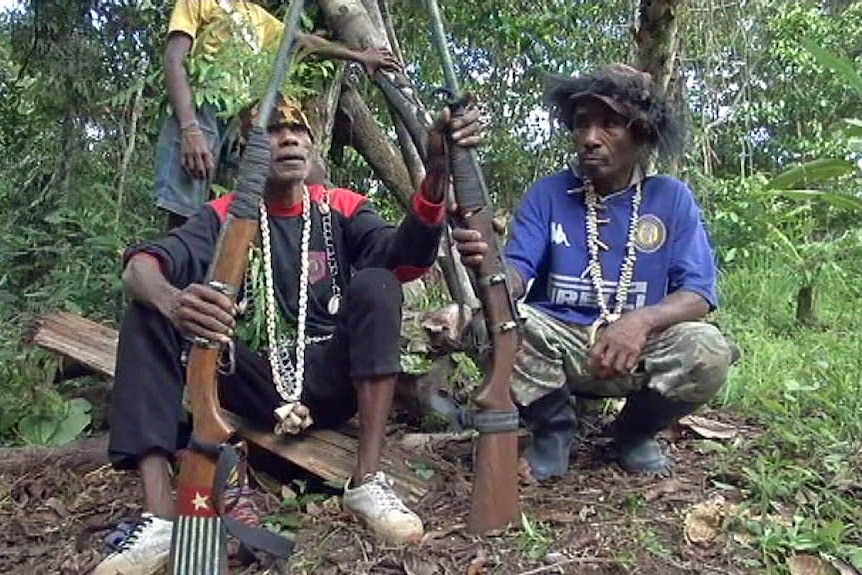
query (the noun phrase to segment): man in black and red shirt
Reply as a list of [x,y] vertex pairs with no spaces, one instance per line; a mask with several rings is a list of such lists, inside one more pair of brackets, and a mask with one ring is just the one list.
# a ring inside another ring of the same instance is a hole
[[[256,422],[294,433],[311,421],[314,426],[334,427],[359,413],[359,451],[356,467],[345,488],[344,505],[380,537],[395,542],[419,541],[423,533],[422,521],[397,498],[378,466],[398,370],[402,295],[401,282],[417,278],[434,262],[444,217],[443,194],[448,182],[446,150],[441,135],[450,130],[456,145],[473,146],[478,142],[476,111],[454,120],[446,111],[430,132],[428,174],[406,217],[397,227],[383,221],[365,197],[349,190],[306,185],[313,139],[307,120],[296,103],[280,98],[272,113],[269,129],[271,162],[265,193],[261,242],[252,251],[249,275],[239,301],[252,301],[243,314],[224,295],[202,284],[233,195],[211,202],[185,224],[164,238],[134,246],[125,255],[124,281],[132,300],[122,322],[113,397],[109,457],[117,469],[139,469],[145,489],[145,521],[127,546],[105,560],[96,573],[125,573],[128,566],[160,565],[167,561],[174,508],[167,462],[184,445],[182,400],[184,380],[183,351],[194,336],[221,341],[236,340],[236,372],[220,378],[219,394],[222,406]],[[277,420],[272,411],[284,402],[274,385],[270,358],[282,365],[278,355],[264,353],[271,344],[266,316],[277,307],[278,349],[295,369],[297,324],[304,323],[306,343],[300,408],[304,424],[292,427]],[[307,278],[305,291],[298,285],[302,270]]]

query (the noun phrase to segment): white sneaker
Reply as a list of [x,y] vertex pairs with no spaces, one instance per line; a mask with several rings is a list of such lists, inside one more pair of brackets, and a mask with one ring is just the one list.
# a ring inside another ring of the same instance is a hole
[[392,490],[390,483],[382,471],[365,476],[365,482],[358,487],[350,488],[350,479],[344,487],[343,506],[357,517],[380,538],[396,543],[418,543],[425,532],[420,518],[403,503]]
[[144,513],[136,527],[121,544],[118,550],[105,558],[93,571],[93,575],[153,575],[168,564],[172,536],[173,522],[156,517],[148,513]]

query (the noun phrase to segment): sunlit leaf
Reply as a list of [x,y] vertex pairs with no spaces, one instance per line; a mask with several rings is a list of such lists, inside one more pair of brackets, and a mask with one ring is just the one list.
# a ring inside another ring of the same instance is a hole
[[776,176],[767,184],[767,188],[784,190],[793,188],[800,184],[807,183],[818,183],[836,177],[847,175],[855,171],[856,167],[853,163],[846,160],[835,158],[823,158],[792,167]]
[[75,398],[68,402],[66,415],[60,422],[51,440],[52,445],[63,445],[71,442],[75,440],[91,422],[91,414],[92,406],[88,401],[82,398]]
[[844,131],[845,134],[850,137],[862,137],[862,119],[848,118],[844,118],[843,123],[845,124]]
[[59,426],[59,422],[56,418],[49,415],[34,414],[23,417],[18,424],[18,431],[21,436],[27,443],[37,445],[49,445],[52,438]]
[[822,48],[812,41],[805,41],[805,47],[821,65],[830,69],[837,74],[852,88],[862,97],[862,78],[856,70],[852,61],[840,57]]
[[764,193],[782,196],[797,201],[815,201],[827,203],[837,208],[854,211],[862,211],[862,198],[843,193],[819,190],[801,189],[778,189],[774,190],[765,190]]

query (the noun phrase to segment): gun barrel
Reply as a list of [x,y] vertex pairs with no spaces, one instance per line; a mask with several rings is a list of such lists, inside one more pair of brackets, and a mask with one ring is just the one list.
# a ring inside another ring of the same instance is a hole
[[284,30],[275,63],[272,78],[264,95],[261,100],[260,111],[257,124],[259,127],[266,128],[276,95],[283,82],[287,69],[287,64],[296,44],[295,40],[299,26],[304,4],[304,0],[292,0],[288,12],[283,20]]
[[433,40],[441,60],[447,86],[455,100],[460,99],[460,90],[453,63],[446,41],[446,33],[443,24],[442,14],[438,5],[437,0],[426,0],[431,19]]

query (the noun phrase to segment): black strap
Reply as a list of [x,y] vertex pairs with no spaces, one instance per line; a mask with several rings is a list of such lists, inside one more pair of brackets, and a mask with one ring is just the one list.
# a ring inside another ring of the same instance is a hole
[[208,442],[200,440],[193,434],[192,434],[188,442],[187,448],[192,451],[203,454],[213,459],[218,459],[223,445],[219,443]]
[[488,433],[501,433],[517,431],[519,424],[519,413],[517,409],[514,410],[466,410],[461,413],[461,423],[466,428],[472,428],[483,434]]
[[[222,515],[222,519],[229,534],[251,549],[261,551],[278,558],[286,558],[291,555],[295,547],[295,542],[293,538],[275,533],[263,528],[249,526],[227,515]],[[216,510],[222,510],[222,495],[232,472],[239,466],[240,460],[239,450],[234,445],[222,444],[217,462],[213,490],[213,497]]]
[[[233,445],[227,444],[219,444],[202,441],[192,435],[189,441],[188,448],[217,460],[212,493],[214,506],[229,534],[251,549],[264,552],[275,557],[283,559],[291,555],[295,547],[295,542],[293,538],[275,533],[263,528],[249,526],[233,518],[222,512],[223,494],[228,484],[229,479],[234,470],[238,468],[241,460],[239,449]],[[241,488],[243,481],[241,475],[239,484]]]

